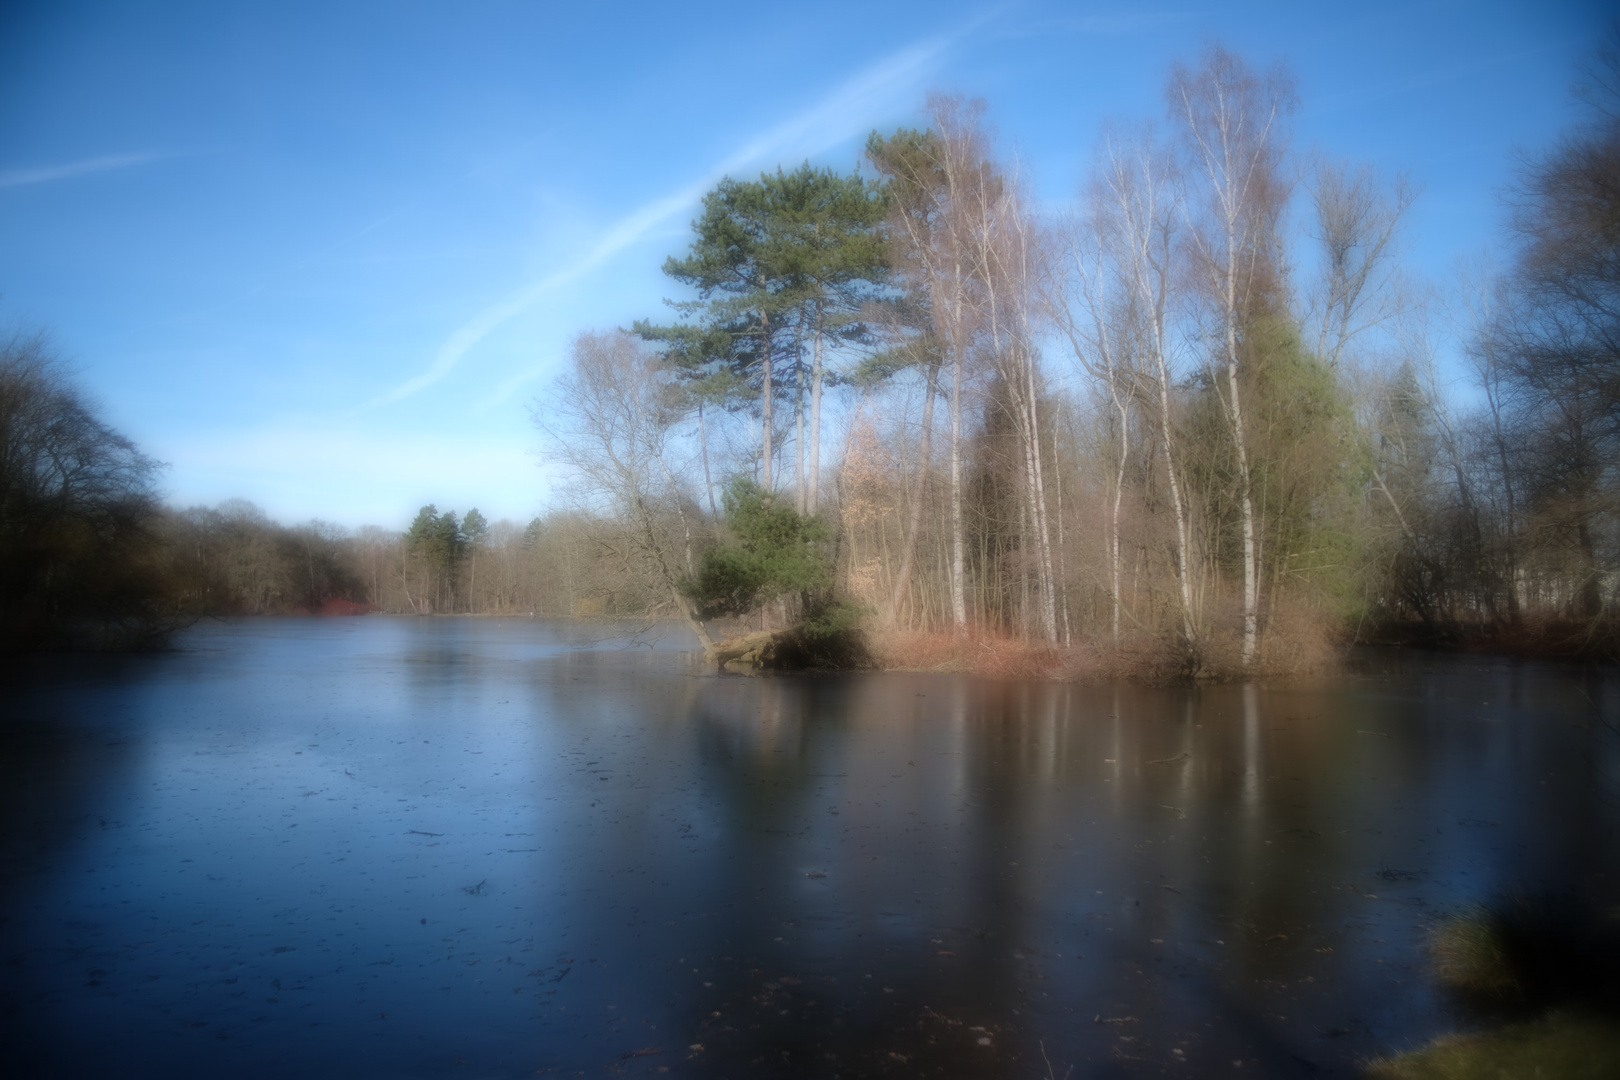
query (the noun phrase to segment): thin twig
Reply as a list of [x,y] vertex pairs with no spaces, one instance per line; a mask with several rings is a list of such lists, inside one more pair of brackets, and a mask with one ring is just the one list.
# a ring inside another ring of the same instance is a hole
[[[1038,1040],[1043,1059],[1047,1067],[1049,1080],[1057,1080],[1054,1070],[1048,1057],[1044,1049],[1044,1041]],[[1063,1080],[1067,1080],[1073,1070],[1073,1064],[1066,1071]]]

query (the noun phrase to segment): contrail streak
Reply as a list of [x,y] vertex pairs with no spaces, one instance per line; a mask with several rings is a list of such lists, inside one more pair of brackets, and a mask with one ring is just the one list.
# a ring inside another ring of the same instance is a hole
[[[930,67],[950,45],[952,36],[928,40],[891,54],[846,81],[823,101],[756,137],[712,167],[705,175],[640,207],[610,226],[578,260],[528,285],[477,313],[445,339],[429,368],[369,403],[375,406],[399,401],[437,382],[453,369],[470,349],[500,325],[523,312],[550,291],[589,272],[693,204],[721,178],[759,160],[795,148],[811,155],[836,144],[863,128],[874,98],[903,89],[909,92],[917,75]],[[516,384],[503,385],[504,397]]]
[[161,155],[151,152],[110,155],[67,164],[0,172],[0,188],[13,187],[41,183],[142,164],[156,159]]

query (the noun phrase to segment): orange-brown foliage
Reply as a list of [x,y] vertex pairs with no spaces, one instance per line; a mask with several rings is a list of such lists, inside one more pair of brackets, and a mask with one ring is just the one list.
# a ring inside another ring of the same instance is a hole
[[1095,682],[1129,679],[1162,682],[1191,677],[1214,680],[1311,674],[1333,669],[1342,657],[1342,644],[1325,631],[1320,613],[1304,607],[1276,606],[1269,615],[1260,658],[1246,670],[1241,663],[1241,635],[1235,618],[1232,626],[1216,625],[1204,637],[1195,669],[1172,638],[1144,634],[1125,636],[1117,646],[1103,641],[1082,642],[1068,647],[1048,645],[980,627],[964,633],[895,630],[870,636],[871,650],[884,670],[955,672],[1002,678],[1032,678]]
[[1314,674],[1334,669],[1342,659],[1345,643],[1335,633],[1336,626],[1317,607],[1273,593],[1263,614],[1260,648],[1253,664],[1245,668],[1241,660],[1241,609],[1235,597],[1223,603],[1218,613],[1212,613],[1200,644],[1197,675],[1202,678],[1218,680]]
[[1027,640],[980,628],[962,636],[953,633],[897,630],[872,636],[871,647],[882,669],[966,673],[999,678],[1032,678],[1092,682],[1132,678],[1160,681],[1177,676],[1182,666],[1171,644],[1144,637],[1126,642],[1119,647],[1104,647],[1090,643],[1064,647]]

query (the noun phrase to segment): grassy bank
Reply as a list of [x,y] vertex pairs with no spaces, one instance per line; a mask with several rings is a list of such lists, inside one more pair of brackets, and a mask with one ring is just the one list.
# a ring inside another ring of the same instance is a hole
[[1483,1080],[1530,1078],[1581,1080],[1620,1077],[1620,921],[1615,912],[1598,912],[1567,899],[1517,896],[1460,912],[1438,924],[1431,937],[1429,958],[1434,979],[1483,1026],[1478,1029],[1443,1036],[1416,1050],[1369,1064],[1366,1074],[1370,1080]]
[[1371,1063],[1365,1074],[1368,1080],[1612,1080],[1620,1075],[1620,1028],[1612,1017],[1592,1013],[1556,1012],[1532,1021],[1509,1025],[1499,1029],[1445,1036],[1413,1052]]

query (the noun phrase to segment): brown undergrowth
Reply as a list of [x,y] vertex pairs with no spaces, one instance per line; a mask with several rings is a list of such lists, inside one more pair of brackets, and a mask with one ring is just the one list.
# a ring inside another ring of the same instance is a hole
[[970,628],[968,632],[891,630],[869,634],[871,651],[882,670],[965,673],[998,678],[1026,678],[1084,682],[1129,680],[1152,683],[1309,675],[1335,669],[1342,658],[1343,648],[1321,629],[1321,621],[1308,613],[1278,612],[1273,614],[1255,662],[1247,667],[1242,663],[1240,634],[1233,628],[1217,626],[1207,630],[1193,656],[1174,638],[1143,633],[1122,637],[1118,644],[1105,640],[1082,641],[1068,646],[1057,646],[985,628]]
[[968,673],[985,677],[1096,682],[1133,678],[1148,681],[1171,681],[1186,669],[1172,644],[1146,638],[1104,648],[1086,644],[1062,647],[982,629],[963,634],[950,632],[893,630],[871,635],[872,652],[882,670]]

